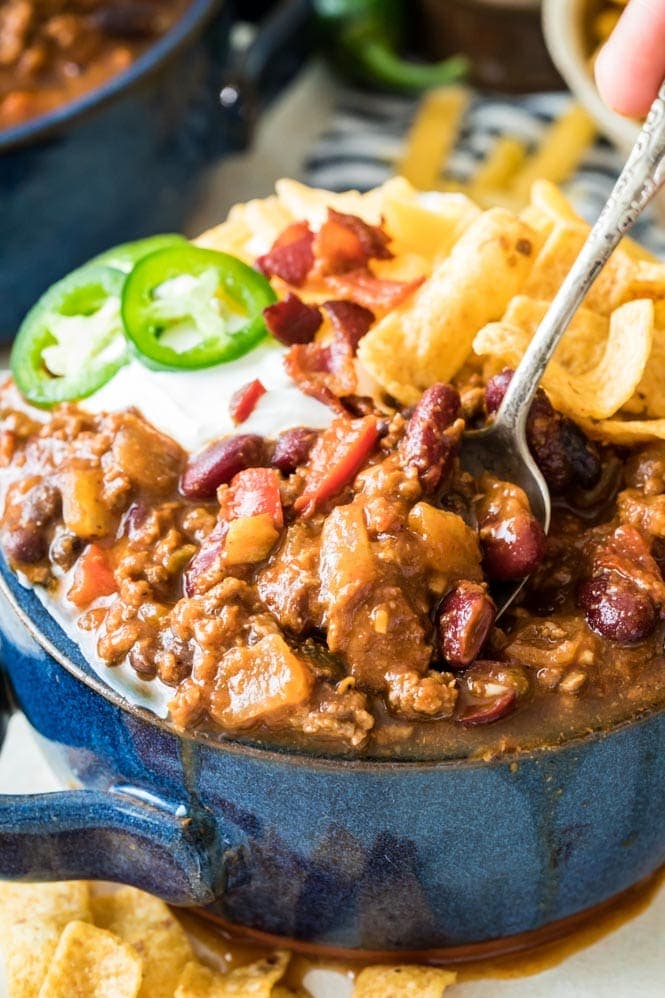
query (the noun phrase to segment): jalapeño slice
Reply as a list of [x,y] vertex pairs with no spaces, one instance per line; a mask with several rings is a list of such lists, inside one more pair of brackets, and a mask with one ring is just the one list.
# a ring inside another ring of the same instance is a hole
[[104,385],[127,361],[127,345],[122,323],[120,299],[125,276],[117,270],[91,262],[73,272],[49,288],[30,311],[20,326],[11,354],[11,370],[18,388],[29,401],[38,406],[49,407],[61,402],[77,400],[88,396]]
[[197,369],[233,360],[250,351],[267,333],[262,314],[264,308],[275,302],[276,296],[268,281],[245,263],[228,254],[186,244],[161,249],[140,260],[127,277],[122,296],[122,314],[126,332],[140,360],[148,366],[159,369]]

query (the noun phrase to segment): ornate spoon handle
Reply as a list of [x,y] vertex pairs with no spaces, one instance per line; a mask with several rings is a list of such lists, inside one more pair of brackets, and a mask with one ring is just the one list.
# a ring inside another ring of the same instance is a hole
[[562,336],[595,280],[623,236],[632,226],[665,181],[665,82],[650,110],[640,134],[599,218],[593,227],[580,253],[556,295],[524,354],[507,391],[496,420],[507,429],[522,430],[530,404],[546,367]]

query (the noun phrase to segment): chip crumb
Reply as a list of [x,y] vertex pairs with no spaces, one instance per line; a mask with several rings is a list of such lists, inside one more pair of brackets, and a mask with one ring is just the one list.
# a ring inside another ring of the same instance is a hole
[[181,976],[174,998],[269,998],[273,993],[273,987],[283,976],[289,963],[291,954],[285,951],[275,951],[274,953],[249,965],[236,968],[226,975],[212,970],[195,961],[188,962]]
[[394,966],[374,966],[363,969],[357,977],[353,992],[353,998],[440,998],[448,986],[454,984],[457,977],[456,973],[438,968],[413,965],[396,965]]

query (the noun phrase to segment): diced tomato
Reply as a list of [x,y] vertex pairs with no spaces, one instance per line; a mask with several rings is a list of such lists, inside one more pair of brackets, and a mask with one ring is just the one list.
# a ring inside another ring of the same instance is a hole
[[349,299],[366,308],[373,310],[389,310],[397,306],[416,290],[423,282],[424,278],[408,281],[400,281],[377,278],[366,269],[357,269],[347,273],[334,275],[326,277],[326,285],[342,298]]
[[232,395],[229,406],[231,416],[235,424],[237,425],[245,421],[253,411],[260,397],[266,393],[266,389],[259,379],[254,379],[243,386]]
[[257,259],[256,264],[265,276],[270,277],[277,276],[289,284],[298,287],[303,285],[314,264],[314,255],[313,251],[314,235],[306,222],[296,222],[286,228],[275,241],[269,251]]
[[324,503],[352,481],[372,451],[378,437],[378,425],[375,416],[366,416],[361,419],[351,420],[345,417],[338,417],[321,436],[315,445],[305,471],[306,483],[304,491],[296,500],[293,508],[308,518]]
[[68,599],[81,609],[85,609],[95,600],[99,597],[111,595],[119,590],[105,550],[98,545],[93,543],[88,546],[78,560],[74,573],[73,583],[68,593]]
[[237,473],[231,482],[227,493],[222,498],[222,514],[228,520],[265,514],[269,515],[276,528],[281,529],[284,522],[280,491],[280,474],[275,468],[250,468]]

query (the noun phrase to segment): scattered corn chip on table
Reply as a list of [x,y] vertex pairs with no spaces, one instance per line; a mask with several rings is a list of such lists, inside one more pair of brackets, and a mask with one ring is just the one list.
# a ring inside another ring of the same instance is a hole
[[[253,153],[226,161],[211,174],[208,191],[190,227],[198,232],[223,217],[232,202],[268,193],[277,176],[300,176],[314,185],[336,189],[370,187],[387,179],[399,164],[418,188],[464,191],[480,201],[518,205],[532,179],[542,171],[555,182],[565,182],[577,206],[591,218],[608,193],[620,161],[610,146],[595,142],[594,126],[562,95],[535,95],[519,101],[488,99],[462,91],[436,92],[422,104],[400,98],[359,95],[339,90],[319,66],[306,71],[262,123]],[[51,913],[34,927],[28,950],[49,954],[46,965],[30,960],[33,988],[7,990],[0,978],[0,998],[42,993],[44,998],[71,995],[76,973],[112,982],[98,994],[119,995],[136,990],[145,998],[171,994],[184,998],[200,995],[287,995],[279,983],[285,959],[277,955],[269,966],[241,973],[222,987],[196,939],[193,947],[174,918],[156,929],[151,944],[169,952],[168,961],[152,957],[131,914],[137,902],[133,893],[90,898],[85,887],[63,891],[51,890]],[[594,943],[535,975],[507,977],[452,980],[444,974],[424,974],[408,987],[402,976],[369,976],[357,983],[356,997],[411,994],[434,998],[445,990],[454,998],[572,998],[661,997],[665,968],[661,942],[665,935],[665,888],[661,887],[643,911]],[[35,792],[58,788],[23,719],[14,717],[0,764],[0,793]],[[354,985],[345,969],[312,968],[303,979],[309,993],[320,998],[351,998]],[[665,232],[652,219],[644,221],[639,237],[655,252],[665,257]],[[0,928],[5,942],[12,917],[12,890],[7,890],[0,911]],[[146,897],[143,927],[158,909]],[[259,975],[263,990],[253,988],[254,973]],[[285,133],[295,137],[287,143],[278,140]],[[16,971],[9,960],[8,977]],[[329,122],[321,136],[321,120]]]

